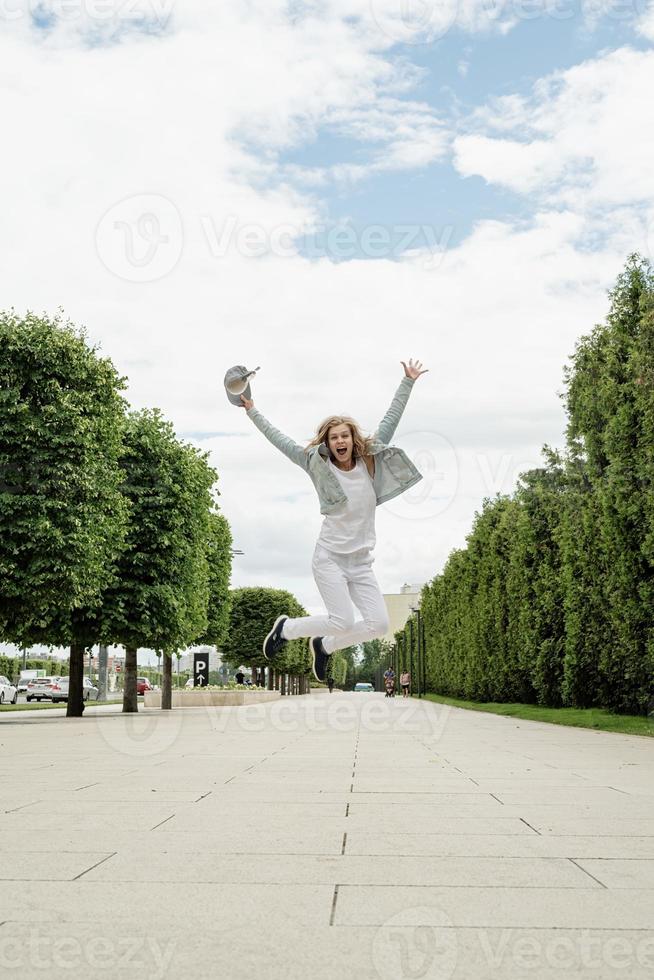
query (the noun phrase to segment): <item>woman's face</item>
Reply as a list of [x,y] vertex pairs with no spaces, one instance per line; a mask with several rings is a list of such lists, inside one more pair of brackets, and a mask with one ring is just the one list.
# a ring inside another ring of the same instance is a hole
[[353,443],[352,434],[350,428],[346,423],[329,428],[327,442],[331,457],[338,464],[346,468],[350,468],[352,464],[353,448]]

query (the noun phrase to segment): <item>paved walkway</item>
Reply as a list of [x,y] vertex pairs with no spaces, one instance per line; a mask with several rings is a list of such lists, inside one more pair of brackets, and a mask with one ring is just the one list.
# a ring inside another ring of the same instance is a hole
[[647,739],[553,726],[366,694],[317,694],[243,708],[142,710],[128,717],[111,708],[89,707],[82,720],[68,720],[49,712],[0,714],[0,973],[10,977],[196,978],[413,978],[652,978],[654,968],[654,742]]

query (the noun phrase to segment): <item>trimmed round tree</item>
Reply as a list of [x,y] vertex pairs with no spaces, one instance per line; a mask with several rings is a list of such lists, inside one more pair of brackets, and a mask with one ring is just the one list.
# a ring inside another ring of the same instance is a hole
[[137,712],[136,675],[138,646],[171,651],[189,645],[208,628],[207,611],[210,591],[207,543],[210,530],[212,501],[211,490],[218,474],[207,463],[207,455],[177,439],[172,426],[157,410],[143,410],[129,415],[125,435],[125,451],[121,461],[125,477],[123,487],[130,506],[130,518],[125,549],[119,560],[117,581],[104,595],[102,617],[103,639],[126,647],[125,681],[123,712]]
[[83,649],[97,639],[84,611],[98,605],[102,591],[110,584],[126,532],[127,504],[121,492],[122,473],[119,466],[124,422],[124,382],[109,359],[100,357],[87,340],[85,332],[57,316],[51,318],[28,313],[22,318],[12,311],[0,313],[0,480],[0,633],[3,639],[24,646],[39,643],[71,645],[68,715],[82,714]]
[[264,655],[262,649],[263,642],[276,618],[284,613],[292,617],[305,616],[306,612],[295,597],[288,591],[261,587],[245,587],[232,590],[232,602],[229,626],[223,649],[227,663],[235,668],[244,663],[254,668],[271,667],[284,672],[306,673],[310,668],[306,639],[291,640],[275,658],[268,660]]
[[[206,644],[221,648],[227,633],[230,619],[231,595],[229,588],[232,562],[232,546],[233,540],[229,523],[226,518],[217,508],[209,513],[205,551],[208,565],[208,588],[207,625],[203,633],[194,639],[193,644]],[[170,707],[172,700],[172,651],[164,657],[164,671],[162,697],[162,706]]]

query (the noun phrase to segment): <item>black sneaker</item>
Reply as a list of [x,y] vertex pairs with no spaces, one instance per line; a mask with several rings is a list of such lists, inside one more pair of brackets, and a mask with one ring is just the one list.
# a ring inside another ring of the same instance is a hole
[[309,646],[312,656],[312,666],[314,677],[321,682],[325,682],[327,676],[329,663],[331,655],[327,653],[324,649],[322,641],[322,637],[314,637],[309,639]]
[[288,641],[282,637],[282,631],[283,625],[288,617],[284,615],[277,618],[271,630],[264,640],[262,648],[265,657],[270,658],[281,651]]

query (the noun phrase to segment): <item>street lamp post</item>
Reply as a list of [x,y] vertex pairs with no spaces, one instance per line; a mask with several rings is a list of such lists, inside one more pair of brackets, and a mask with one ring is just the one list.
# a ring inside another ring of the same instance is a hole
[[424,643],[422,643],[421,614],[419,607],[411,607],[411,611],[416,614],[417,640],[417,685],[418,697],[421,698],[424,693]]
[[413,666],[413,620],[409,618],[409,665],[410,683],[409,692],[411,696],[413,693],[413,679],[414,675]]

